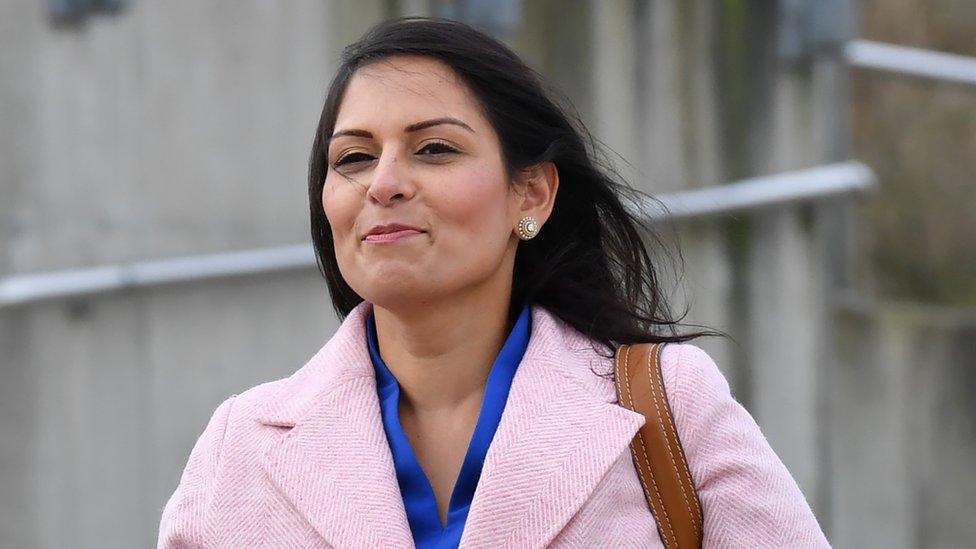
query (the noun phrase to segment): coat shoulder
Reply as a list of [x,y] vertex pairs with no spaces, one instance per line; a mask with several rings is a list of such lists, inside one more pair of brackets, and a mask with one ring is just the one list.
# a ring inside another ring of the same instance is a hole
[[288,376],[262,383],[253,386],[233,396],[234,400],[233,415],[235,419],[245,418],[252,419],[259,419],[268,403],[272,401],[289,380],[292,376]]
[[[668,399],[675,414],[685,415],[696,408],[696,404],[704,395],[700,392],[704,387],[711,396],[729,393],[729,385],[724,375],[710,355],[700,347],[690,343],[669,343],[664,345],[661,355],[661,371]],[[608,402],[616,402],[616,391],[614,371],[615,349],[589,337],[558,318],[554,318],[553,325],[558,328],[559,344],[571,358],[559,366],[564,372],[581,381],[591,390],[597,393]]]
[[756,421],[732,393],[727,379],[709,354],[693,344],[668,344],[662,352],[661,363],[662,376],[677,431],[701,502],[704,519],[704,545],[733,546],[830,547],[811,508],[798,484],[770,445]]
[[691,343],[670,343],[665,345],[661,353],[660,365],[663,381],[670,400],[683,402],[696,400],[708,395],[729,393],[730,389],[727,379],[711,356],[703,349]]

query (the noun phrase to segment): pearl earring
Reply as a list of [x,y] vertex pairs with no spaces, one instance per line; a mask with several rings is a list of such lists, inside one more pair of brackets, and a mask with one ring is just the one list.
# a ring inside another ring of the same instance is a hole
[[534,217],[528,216],[524,216],[519,222],[517,229],[517,233],[522,240],[528,240],[536,236],[538,229],[537,223]]

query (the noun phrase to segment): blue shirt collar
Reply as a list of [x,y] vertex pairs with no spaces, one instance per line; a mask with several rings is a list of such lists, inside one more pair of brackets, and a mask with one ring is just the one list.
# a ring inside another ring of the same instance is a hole
[[432,489],[428,480],[417,460],[399,421],[398,409],[400,385],[379,354],[374,317],[371,310],[367,319],[367,338],[370,356],[375,370],[382,417],[408,519],[417,548],[438,547],[457,547],[477,484],[487,450],[499,424],[515,373],[527,347],[531,333],[531,310],[529,304],[525,304],[491,366],[478,419],[451,496],[446,525],[441,526]]

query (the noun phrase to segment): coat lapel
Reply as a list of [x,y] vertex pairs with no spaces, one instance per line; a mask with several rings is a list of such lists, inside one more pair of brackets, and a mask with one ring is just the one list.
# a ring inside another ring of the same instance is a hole
[[614,404],[615,396],[610,383],[597,383],[586,357],[594,354],[574,354],[570,348],[588,343],[579,334],[543,308],[533,305],[533,322],[530,342],[516,375],[497,431],[488,451],[461,541],[460,547],[542,547],[551,542],[588,498],[613,464],[628,447],[630,442],[645,420],[643,416]]
[[365,341],[365,318],[371,305],[364,301],[348,315],[334,336],[306,365],[285,382],[275,398],[268,403],[260,420],[264,424],[292,428],[268,449],[264,465],[270,480],[327,542],[336,547],[411,547],[413,543],[381,417],[374,376]]
[[[629,444],[645,417],[614,404],[613,384],[597,382],[585,357],[596,357],[591,353],[574,353],[572,348],[583,349],[590,342],[545,309],[533,304],[531,339],[516,373],[500,423],[488,451],[461,540],[460,547],[542,547],[548,544],[576,513]],[[266,451],[264,466],[272,483],[328,542],[336,547],[414,546],[380,412],[373,369],[365,337],[365,319],[372,305],[365,301],[351,311],[332,338],[305,366],[285,381],[258,418],[263,424],[291,428]]]

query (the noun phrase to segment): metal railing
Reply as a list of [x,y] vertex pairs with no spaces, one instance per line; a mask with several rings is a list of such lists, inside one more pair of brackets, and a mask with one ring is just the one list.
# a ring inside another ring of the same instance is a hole
[[300,269],[315,266],[315,258],[310,244],[280,246],[236,252],[225,252],[88,268],[82,268],[0,278],[0,308],[48,299],[80,296],[132,288],[149,287],[163,284],[196,281],[223,277]]
[[653,220],[678,220],[688,218],[721,215],[762,208],[867,193],[875,187],[875,175],[869,167],[859,162],[851,161],[820,166],[808,169],[740,180],[733,183],[654,197],[659,204],[653,202],[641,204],[638,213]]
[[[213,279],[223,277],[311,268],[317,264],[310,244],[298,244],[235,252],[228,252],[34,274],[8,276],[0,279],[0,308],[59,298],[76,297],[126,289],[150,287],[166,284]],[[787,204],[827,199],[864,193],[874,186],[874,176],[869,167],[852,161],[803,170],[747,179],[723,185],[656,197],[658,201],[639,205],[637,215],[654,220],[712,216]]]
[[903,46],[865,40],[853,40],[844,45],[844,56],[851,65],[862,68],[885,71],[976,86],[976,58]]

